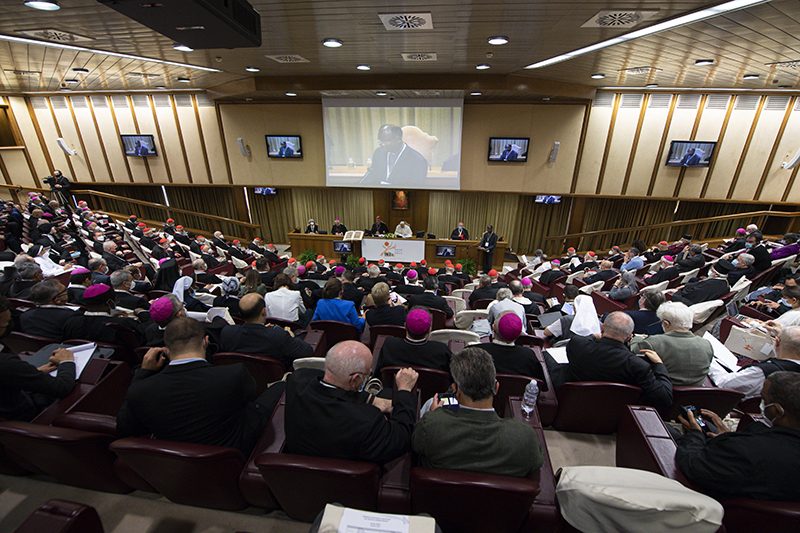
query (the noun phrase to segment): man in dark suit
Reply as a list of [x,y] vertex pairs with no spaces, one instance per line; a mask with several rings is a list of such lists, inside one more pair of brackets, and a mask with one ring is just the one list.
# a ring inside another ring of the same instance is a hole
[[61,283],[54,279],[38,282],[31,290],[30,299],[38,306],[22,313],[19,318],[20,328],[23,333],[52,339],[61,340],[63,323],[77,312],[66,306],[68,297],[66,289]]
[[21,263],[17,268],[17,277],[11,284],[8,290],[8,296],[12,298],[23,299],[29,299],[33,286],[43,279],[42,271],[39,265],[32,261]]
[[208,267],[203,259],[196,259],[192,264],[196,281],[202,285],[217,284],[221,284],[223,280],[215,274],[211,274],[207,272]]
[[519,155],[517,151],[514,150],[512,144],[507,144],[504,149],[500,156],[499,161],[516,161]]
[[456,228],[452,232],[450,238],[452,240],[469,240],[469,234],[468,230],[464,227],[464,223],[459,221]]
[[591,284],[600,281],[607,281],[612,278],[613,278],[619,274],[613,268],[613,262],[606,260],[600,262],[600,270],[594,274],[584,278],[584,282],[587,284]]
[[348,231],[346,226],[341,221],[339,217],[336,217],[333,224],[331,228],[331,235],[344,235]]
[[266,249],[263,245],[263,240],[259,237],[255,237],[248,246],[248,249],[259,254],[263,256]]
[[124,226],[132,231],[137,229],[138,223],[138,219],[136,215],[132,214],[129,217],[129,219],[125,221]]
[[727,278],[722,276],[712,267],[709,271],[709,277],[703,280],[690,282],[685,285],[672,296],[672,301],[684,303],[688,306],[717,299],[730,292],[730,286]]
[[373,235],[383,235],[389,233],[388,227],[382,219],[381,216],[376,216],[375,223],[371,226],[370,232]]
[[428,162],[424,156],[406,144],[403,140],[403,132],[401,128],[395,125],[386,124],[381,127],[378,132],[379,147],[374,151],[372,158],[372,164],[360,182],[360,185],[376,185],[380,186],[399,185],[410,187],[423,187],[428,171]]
[[309,369],[299,369],[289,376],[286,386],[285,429],[286,435],[285,452],[290,453],[371,462],[384,464],[410,451],[411,436],[416,418],[417,406],[416,395],[412,394],[418,375],[412,368],[401,369],[396,375],[391,402],[361,391],[369,378],[372,367],[372,356],[368,347],[357,341],[343,341],[330,349],[325,360],[325,372]]
[[314,219],[309,219],[308,223],[304,231],[304,233],[309,234],[318,234],[320,230],[319,226],[316,223]]
[[67,288],[68,303],[73,304],[82,304],[82,297],[85,290],[91,283],[91,272],[87,269],[83,267],[76,267],[71,271],[70,282]]
[[478,248],[485,253],[484,254],[483,270],[485,273],[492,269],[493,257],[493,253],[497,244],[498,238],[497,234],[494,231],[492,225],[487,225],[486,230],[482,236]]
[[288,145],[286,141],[281,141],[278,153],[278,158],[294,157],[294,151],[293,147]]
[[674,263],[673,256],[665,255],[660,258],[661,268],[656,273],[651,276],[645,278],[645,285],[654,285],[666,281],[670,281],[678,277],[679,273],[679,268]]
[[102,256],[108,266],[110,271],[113,272],[125,268],[129,264],[124,259],[116,255],[118,247],[114,241],[109,240],[104,242],[103,243],[103,249]]
[[702,268],[705,264],[705,258],[703,255],[701,245],[693,244],[695,245],[689,245],[680,253],[675,258],[675,263],[681,273],[688,272],[695,269]]
[[380,372],[381,368],[393,366],[416,366],[430,368],[449,372],[449,365],[451,354],[449,347],[445,343],[429,340],[432,324],[431,314],[427,310],[420,308],[410,310],[406,317],[406,338],[390,337],[386,339],[379,356],[376,366],[376,371]]
[[88,268],[91,272],[91,284],[103,284],[110,285],[109,270],[105,260],[101,258],[97,259],[91,259],[88,263]]
[[499,289],[499,288],[492,286],[491,279],[487,274],[480,277],[478,283],[478,287],[470,294],[469,299],[470,308],[474,308],[475,302],[479,300],[494,300]]
[[166,258],[174,258],[174,254],[170,248],[169,250],[169,244],[167,238],[161,238],[151,252],[151,255],[154,259],[159,260]]
[[126,309],[134,311],[138,309],[149,310],[149,304],[146,298],[131,293],[134,279],[131,273],[126,270],[119,270],[112,273],[110,277],[111,285],[114,290],[117,306]]
[[410,295],[408,298],[408,304],[409,308],[420,306],[439,310],[445,313],[447,318],[451,318],[454,314],[452,309],[444,298],[436,294],[438,283],[436,276],[428,276],[423,281],[424,293],[417,295]]
[[672,403],[672,384],[666,367],[656,352],[649,350],[640,350],[644,357],[638,357],[629,350],[627,344],[633,336],[634,324],[632,318],[622,312],[614,312],[609,314],[602,326],[602,337],[598,340],[593,337],[573,337],[567,346],[567,356],[569,361],[566,372],[566,381],[604,381],[622,383],[638,386],[642,389],[641,403],[660,409],[668,409]]
[[313,356],[313,347],[282,328],[274,325],[266,325],[266,308],[264,299],[259,293],[249,293],[241,298],[239,302],[240,316],[246,323],[225,326],[220,335],[220,351],[262,355],[274,358],[282,362],[286,369],[291,369],[292,362],[296,359]]
[[408,270],[405,277],[405,283],[394,288],[394,292],[408,297],[410,295],[421,295],[424,291],[424,287],[419,282],[419,275],[417,270]]
[[213,235],[212,242],[213,246],[220,249],[227,251],[229,248],[229,244],[225,239],[224,234],[220,231],[215,231]]
[[491,343],[481,343],[480,347],[484,349],[492,356],[497,374],[511,374],[534,377],[544,381],[544,372],[533,351],[528,346],[519,346],[514,343],[522,332],[522,322],[517,314],[511,311],[506,311],[495,321],[492,328],[493,334]]
[[75,313],[63,322],[62,339],[85,339],[100,342],[117,343],[117,331],[105,326],[110,323],[117,324],[131,330],[143,342],[144,338],[142,325],[135,319],[122,316],[112,316],[110,310],[112,304],[116,305],[116,295],[109,285],[101,284],[90,285],[84,292],[83,301],[87,311],[83,314]]
[[560,269],[561,263],[559,259],[553,259],[551,262],[551,269],[542,273],[540,277],[539,282],[544,285],[548,286],[566,277],[567,276],[566,272],[565,272]]
[[242,364],[213,366],[206,361],[205,356],[208,341],[202,324],[189,318],[175,318],[164,331],[164,339],[168,352],[161,348],[152,348],[144,356],[141,368],[135,374],[124,403],[117,416],[117,432],[119,436],[150,435],[160,439],[238,448],[246,458],[250,454],[271,414],[281,390],[271,387],[260,396],[256,397],[256,383]]

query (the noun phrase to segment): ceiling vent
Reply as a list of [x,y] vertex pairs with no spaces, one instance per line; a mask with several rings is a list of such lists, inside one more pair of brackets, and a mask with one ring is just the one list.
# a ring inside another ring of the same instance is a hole
[[739,95],[736,100],[735,104],[734,109],[739,110],[756,110],[760,97],[756,95]]
[[699,104],[700,98],[700,94],[680,94],[678,99],[677,108],[680,109],[697,109]]
[[70,43],[89,42],[95,39],[88,37],[52,28],[47,28],[43,29],[19,30],[15,33],[37,39],[63,43]]
[[441,96],[441,91],[437,90],[412,90],[413,94],[418,97],[437,97]]
[[322,91],[319,93],[323,96],[332,97],[339,97],[348,96],[350,92],[346,91],[333,90],[330,90],[326,91]]
[[42,73],[39,71],[26,70],[12,69],[4,69],[3,72],[7,75],[11,75],[19,77],[39,77]]
[[581,26],[585,28],[631,28],[655,16],[659,12],[656,10],[604,10],[598,12]]
[[785,111],[789,103],[790,99],[789,95],[781,95],[779,96],[769,96],[766,101],[765,110],[772,111]]
[[610,92],[597,92],[594,99],[593,103],[593,107],[611,107],[614,99],[614,93]]
[[394,13],[392,14],[380,14],[378,15],[386,30],[393,31],[424,30],[429,30],[433,29],[433,23],[431,13]]
[[662,69],[657,68],[649,66],[639,66],[620,70],[619,72],[623,72],[629,75],[642,76],[646,76],[657,73],[662,71]]
[[295,54],[285,54],[283,55],[265,55],[265,57],[269,59],[278,63],[285,64],[305,63],[309,63],[310,61],[302,56]]
[[725,110],[728,106],[730,101],[731,95],[716,94],[712,94],[708,96],[706,108],[708,109],[721,110]]
[[671,102],[673,98],[671,94],[661,93],[656,93],[651,95],[649,102],[649,108],[656,109],[664,109],[669,108]]
[[766,66],[773,66],[777,68],[777,69],[791,71],[796,71],[800,70],[800,60],[793,60],[789,61],[770,63],[766,64]]
[[401,56],[405,62],[434,62],[438,60],[437,53],[432,53],[419,52],[415,53],[402,53]]
[[160,74],[154,73],[131,72],[128,72],[124,75],[131,78],[147,79],[152,78],[160,78],[161,76]]
[[643,98],[643,94],[627,93],[622,95],[621,108],[640,108],[642,103]]

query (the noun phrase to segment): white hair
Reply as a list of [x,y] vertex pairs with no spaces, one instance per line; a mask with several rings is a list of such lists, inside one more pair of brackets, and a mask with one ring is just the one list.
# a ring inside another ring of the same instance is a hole
[[755,224],[750,224],[746,227],[746,231],[750,233],[752,233],[759,230],[758,226]]
[[659,319],[668,321],[673,328],[690,330],[693,324],[694,312],[689,307],[682,303],[678,302],[666,302],[658,308],[656,314]]
[[367,268],[367,272],[370,278],[371,277],[375,277],[379,276],[381,272],[379,267],[375,265],[371,265]]
[[512,298],[513,295],[511,289],[507,288],[502,288],[500,289],[499,289],[496,295],[496,300],[499,301]]
[[113,241],[107,241],[103,243],[103,250],[105,251],[109,251],[114,247],[116,246],[116,243]]
[[744,253],[743,253],[738,256],[738,261],[741,263],[745,264],[747,266],[751,266],[754,264],[755,260],[754,256],[750,254]]

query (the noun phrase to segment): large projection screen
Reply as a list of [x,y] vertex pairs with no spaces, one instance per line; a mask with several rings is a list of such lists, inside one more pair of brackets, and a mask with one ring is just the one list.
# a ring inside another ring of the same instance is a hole
[[326,185],[334,187],[364,187],[373,188],[455,190],[460,189],[460,170],[463,99],[353,99],[323,98],[323,115],[326,161]]

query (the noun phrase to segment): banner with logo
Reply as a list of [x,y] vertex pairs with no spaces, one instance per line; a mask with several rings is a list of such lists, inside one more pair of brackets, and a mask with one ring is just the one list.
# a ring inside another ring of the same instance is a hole
[[369,261],[375,261],[383,259],[387,262],[397,262],[408,263],[413,261],[418,262],[425,258],[425,240],[365,238],[362,242],[362,254]]

